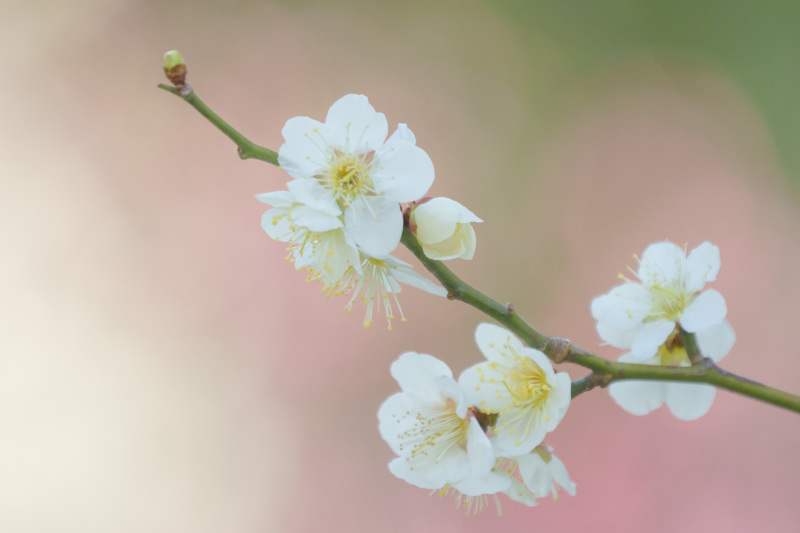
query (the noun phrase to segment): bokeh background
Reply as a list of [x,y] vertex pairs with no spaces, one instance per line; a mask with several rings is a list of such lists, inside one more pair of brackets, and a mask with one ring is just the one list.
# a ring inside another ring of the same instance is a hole
[[[510,301],[535,326],[614,359],[620,352],[600,345],[588,310],[591,298],[607,291],[649,242],[667,239],[693,247],[707,239],[721,247],[723,264],[715,287],[725,295],[738,340],[723,367],[778,387],[800,392],[797,325],[800,320],[800,200],[799,5],[795,2],[553,2],[454,0],[393,2],[275,1],[10,0],[0,8],[0,530],[6,532],[211,532],[728,531],[791,531],[800,520],[800,424],[797,415],[719,390],[710,414],[695,422],[678,422],[663,409],[642,419],[621,411],[602,390],[578,397],[550,442],[578,485],[578,495],[529,509],[505,501],[504,513],[466,517],[448,501],[394,479],[385,467],[393,454],[377,434],[376,408],[397,389],[388,367],[403,351],[429,352],[459,371],[481,359],[471,337],[482,316],[464,305],[410,290],[400,294],[408,323],[363,330],[360,307],[347,316],[342,299],[328,300],[284,259],[284,245],[270,240],[259,227],[263,207],[252,195],[283,188],[288,176],[261,161],[240,161],[231,143],[185,103],[159,89],[162,52],[178,47],[188,60],[189,80],[205,101],[255,142],[278,149],[283,122],[297,114],[323,119],[331,103],[348,92],[366,93],[391,124],[407,122],[437,167],[432,193],[460,200],[483,218],[476,259],[451,265],[460,275],[500,301]],[[583,369],[564,365],[574,378]]]

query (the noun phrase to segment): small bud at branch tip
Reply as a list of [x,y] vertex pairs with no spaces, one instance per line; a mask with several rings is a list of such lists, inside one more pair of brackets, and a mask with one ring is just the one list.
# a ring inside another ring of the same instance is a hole
[[181,64],[184,64],[184,60],[181,54],[176,50],[170,50],[164,54],[163,59],[163,66],[165,70],[170,70]]
[[165,53],[162,62],[166,76],[179,92],[183,96],[188,96],[192,91],[191,86],[186,82],[187,68],[182,55],[176,50],[172,50]]

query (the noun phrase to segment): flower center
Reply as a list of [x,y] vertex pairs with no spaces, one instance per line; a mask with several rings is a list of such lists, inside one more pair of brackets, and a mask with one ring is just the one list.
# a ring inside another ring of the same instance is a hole
[[670,349],[666,348],[666,344],[660,346],[657,355],[660,358],[661,366],[687,366],[691,363],[685,349],[682,345],[675,345]]
[[698,293],[688,293],[678,287],[666,287],[658,285],[649,287],[649,291],[653,300],[652,312],[645,320],[645,322],[665,319],[672,321],[677,322],[687,307],[693,302]]
[[415,416],[416,421],[411,428],[399,436],[403,439],[408,439],[412,447],[411,458],[426,456],[436,462],[453,446],[465,447],[467,440],[468,421],[459,417],[456,412],[456,403],[448,398],[446,404],[412,413],[406,416]]
[[491,433],[497,421],[499,414],[500,413],[494,412],[490,409],[481,410],[473,406],[468,411],[467,419],[472,418],[476,419],[484,432],[487,432],[487,435]]
[[516,368],[511,373],[510,379],[506,380],[505,384],[514,400],[515,407],[541,407],[545,402],[551,388],[546,381],[546,376],[544,372],[538,364],[528,357],[524,357]]
[[333,194],[340,207],[347,207],[362,197],[375,192],[370,172],[371,165],[374,155],[374,151],[363,154],[351,154],[336,150],[329,166],[326,176],[321,176],[327,187]]

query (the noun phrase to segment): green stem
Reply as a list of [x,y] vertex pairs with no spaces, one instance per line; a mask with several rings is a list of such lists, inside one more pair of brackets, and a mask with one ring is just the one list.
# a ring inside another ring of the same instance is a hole
[[239,155],[241,159],[256,159],[267,162],[276,166],[279,166],[277,153],[267,148],[257,145],[248,139],[225,121],[201,100],[193,90],[189,87],[187,91],[180,91],[174,87],[159,83],[158,87],[179,97],[188,103],[233,141],[237,145]]
[[[693,363],[691,367],[668,367],[612,362],[584,350],[565,339],[547,336],[535,329],[517,314],[512,304],[502,304],[484,294],[462,280],[440,261],[432,260],[425,256],[420,245],[407,227],[403,229],[402,242],[441,283],[448,291],[448,298],[466,303],[493,318],[513,332],[530,346],[540,349],[555,363],[570,362],[590,369],[592,373],[572,383],[572,396],[575,397],[598,386],[604,387],[613,382],[629,379],[706,383],[800,413],[800,397],[730,373],[718,367],[709,358],[701,359],[694,335],[684,334],[685,347]],[[254,158],[279,166],[276,152],[251,142],[221,118],[196,95],[188,84],[182,86],[182,90],[159,83],[159,87],[181,98],[191,105],[236,144],[242,159]]]
[[688,357],[692,365],[700,364],[703,360],[695,334],[687,332],[681,329],[681,338]]
[[448,292],[448,299],[459,300],[472,306],[490,316],[516,333],[528,345],[537,347],[546,353],[548,345],[554,344],[554,340],[538,331],[517,314],[512,304],[503,305],[468,284],[455,275],[443,262],[428,258],[424,253],[421,246],[408,227],[404,227],[401,241],[440,282]]
[[670,367],[612,362],[588,352],[564,339],[547,336],[538,331],[517,314],[512,304],[502,304],[482,293],[462,280],[440,261],[432,260],[425,255],[418,241],[406,226],[401,241],[442,284],[448,291],[448,299],[459,300],[472,306],[498,321],[518,336],[530,346],[538,348],[556,363],[569,362],[588,368],[593,372],[571,384],[573,398],[598,386],[604,387],[615,381],[630,380],[645,380],[706,383],[800,413],[800,397],[759,383],[728,372],[716,366],[711,359],[701,357],[693,334],[684,334],[687,352],[697,361],[690,367]]

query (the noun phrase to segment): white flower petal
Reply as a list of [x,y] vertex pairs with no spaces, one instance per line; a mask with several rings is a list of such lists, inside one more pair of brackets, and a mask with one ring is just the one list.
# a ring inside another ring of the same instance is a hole
[[483,368],[487,365],[485,362],[469,368],[464,371],[459,378],[459,384],[464,392],[467,403],[473,405],[482,410],[487,411],[493,410],[497,412],[504,407],[507,401],[501,394],[506,391],[503,383],[499,381],[495,383],[487,383],[481,380],[483,372],[477,368]]
[[664,382],[650,381],[626,380],[611,383],[609,386],[609,393],[618,405],[627,411],[635,415],[645,415],[663,405],[667,394]]
[[515,501],[530,507],[538,505],[536,499],[532,492],[522,483],[514,478],[511,478],[511,487],[504,492],[508,497]]
[[552,494],[553,498],[557,498],[556,485],[560,486],[573,497],[576,493],[576,486],[569,477],[568,473],[562,461],[552,453],[552,449],[548,447],[549,451],[549,463],[545,461],[537,452],[514,458],[517,462],[520,474],[528,489],[538,498],[548,497]]
[[491,443],[478,422],[474,418],[470,421],[467,445],[467,454],[469,458],[470,474],[464,479],[452,484],[453,488],[466,496],[479,496],[483,494],[492,494],[505,490],[511,486],[511,479],[506,475],[491,472],[495,462],[495,457]]
[[537,498],[546,496],[552,491],[552,477],[550,476],[548,466],[539,454],[534,452],[515,457],[519,469],[520,475],[528,488]]
[[692,251],[689,255],[686,262],[686,291],[690,293],[700,291],[707,282],[711,282],[715,280],[721,265],[719,248],[708,242],[704,242]]
[[388,141],[397,140],[407,142],[412,144],[416,144],[416,140],[415,136],[405,123],[400,123],[397,128],[395,132],[391,135]]
[[[379,259],[386,263],[391,267],[394,268],[400,268],[411,269],[412,265],[395,257],[391,256],[386,256]],[[362,252],[363,255],[367,256],[369,255]]]
[[466,417],[469,406],[467,405],[463,391],[458,384],[451,376],[441,375],[434,378],[435,384],[439,391],[439,396],[451,400],[455,403],[456,407],[455,411],[459,418],[465,419]]
[[369,102],[367,97],[363,95],[350,94],[341,98],[330,107],[325,123],[328,128],[328,140],[331,146],[340,150],[359,153],[374,151],[382,145],[388,133],[388,123],[383,113],[377,113]]
[[274,207],[288,207],[297,202],[294,196],[290,191],[275,191],[274,192],[262,193],[255,196],[259,201],[273,206]]
[[469,458],[469,462],[472,475],[480,477],[488,474],[493,468],[495,461],[495,456],[490,442],[476,418],[470,420],[468,431],[467,451]]
[[569,494],[572,496],[576,496],[576,484],[571,480],[564,464],[559,458],[551,454],[551,459],[548,465],[549,471],[553,480]]
[[474,229],[471,224],[463,224],[458,233],[463,243],[464,252],[461,253],[458,257],[465,260],[471,260],[474,256],[476,248],[476,235]]
[[[481,402],[487,394],[486,388],[481,381],[481,372],[478,368],[482,368],[487,363],[479,363],[464,370],[459,377],[458,382],[465,395],[467,403],[483,409],[489,407]],[[494,393],[489,392],[488,395],[490,399],[494,397]]]
[[677,418],[683,420],[694,420],[706,414],[712,405],[715,394],[715,387],[708,385],[700,384],[671,382],[664,384],[666,391],[666,402],[672,414]]
[[595,298],[591,304],[592,315],[596,320],[606,322],[615,328],[628,329],[639,326],[652,309],[652,298],[649,292],[641,285],[637,283],[626,283],[616,287],[605,295]]
[[428,479],[434,487],[427,486],[424,488],[440,488],[447,484],[452,484],[467,477],[470,473],[468,457],[467,451],[457,446],[453,446],[442,456],[438,458],[433,457],[429,457],[427,468],[416,468],[417,474],[422,479]]
[[474,496],[489,495],[504,491],[510,488],[511,484],[511,479],[507,474],[493,472],[489,472],[483,476],[479,477],[471,475],[463,480],[451,484],[452,487],[467,496]]
[[365,205],[351,205],[345,212],[345,226],[347,231],[352,237],[359,248],[372,257],[381,258],[390,254],[398,245],[402,234],[403,224],[403,217],[398,203],[388,198],[379,196],[365,198]]
[[703,356],[711,358],[713,361],[718,362],[729,353],[735,343],[736,337],[732,327],[726,320],[716,326],[697,332],[696,335],[698,345]]
[[428,258],[441,261],[457,258],[468,253],[467,252],[464,243],[457,240],[450,240],[432,245],[422,243],[423,252]]
[[723,296],[717,291],[712,289],[701,293],[684,312],[681,317],[680,322],[683,329],[688,332],[696,332],[704,330],[719,324],[724,320],[727,313],[727,307]]
[[279,150],[278,159],[279,165],[291,176],[296,179],[313,177],[325,164],[332,155],[327,152],[328,146],[324,139],[325,126],[317,121],[306,117],[295,117],[288,120],[282,131],[285,142]]
[[[402,456],[394,459],[389,464],[389,468],[392,474],[408,483],[424,489],[435,490],[464,478],[469,475],[469,466],[466,452],[458,448],[453,448],[438,461],[433,467],[429,464],[417,464],[421,461],[412,463]],[[430,459],[427,463],[433,463]]]
[[501,352],[507,350],[506,346],[520,354],[526,348],[518,339],[507,330],[494,324],[482,323],[476,328],[475,339],[480,350],[489,361],[502,361],[503,359]]
[[313,232],[323,232],[343,227],[343,223],[339,216],[333,216],[323,211],[304,205],[300,205],[291,211],[291,217],[295,224],[307,228]]
[[624,329],[615,327],[604,321],[597,321],[596,326],[598,334],[602,340],[612,346],[622,349],[629,349],[632,345],[635,338],[638,333],[639,328]]
[[472,223],[481,223],[484,221],[461,204],[458,204],[460,207],[458,214],[458,222],[463,224]]
[[[555,419],[559,422],[563,419],[571,403],[571,386],[572,382],[568,373],[564,372],[556,372],[553,377],[556,385],[552,390],[551,397],[547,399],[553,402],[554,409],[556,409],[555,413],[551,416],[551,420]],[[555,429],[555,423],[552,428]]]
[[670,285],[681,275],[685,260],[685,253],[683,249],[670,242],[661,242],[649,245],[643,254],[638,272],[639,279],[646,287]]
[[434,198],[414,208],[412,212],[412,221],[417,225],[416,236],[421,243],[437,243],[449,238],[456,230],[459,219],[459,207],[464,207],[456,202],[447,198]]
[[529,347],[525,347],[518,352],[522,357],[526,357],[534,361],[543,371],[547,377],[547,381],[552,381],[555,374],[552,364],[548,357],[542,351]]
[[646,323],[639,331],[635,338],[631,347],[631,354],[638,359],[646,359],[655,355],[660,345],[664,343],[675,328],[675,323],[668,320],[658,320],[658,321]]
[[297,201],[335,216],[341,215],[341,209],[339,208],[332,192],[322,185],[320,181],[313,178],[307,179],[295,179],[287,184],[290,192],[296,197]]
[[433,182],[435,174],[433,164],[426,152],[413,144],[396,139],[392,139],[377,151],[373,165],[372,179],[376,189],[379,193],[401,203],[418,200],[425,195]]
[[404,439],[403,435],[413,430],[416,420],[413,416],[397,416],[403,413],[409,413],[417,409],[417,405],[411,395],[402,392],[391,395],[380,407],[378,413],[379,427],[379,431],[382,437],[389,445],[394,453],[398,455],[402,455],[408,451],[404,449]]
[[287,241],[292,232],[290,228],[291,223],[287,216],[287,210],[283,207],[279,208],[274,208],[267,211],[262,215],[262,227],[265,231],[272,239],[283,242]]
[[[529,453],[537,446],[541,444],[548,431],[543,418],[540,413],[534,413],[529,410],[524,417],[519,418],[508,426],[503,428],[495,437],[498,446],[504,456],[514,456],[523,455]],[[498,423],[502,424],[504,420],[499,420]]]
[[391,365],[391,375],[398,383],[404,392],[418,392],[423,389],[429,388],[432,380],[440,376],[452,377],[452,371],[445,363],[430,355],[413,352],[408,352],[401,355],[400,358]]
[[473,259],[476,247],[476,238],[474,230],[470,224],[459,224],[455,232],[450,238],[440,242],[432,244],[422,243],[423,251],[428,258],[442,261],[457,258],[468,260]]
[[448,293],[446,289],[415,272],[404,268],[398,268],[393,271],[392,274],[395,279],[400,282],[435,295],[446,297]]
[[456,201],[443,197],[437,197],[419,205],[412,210],[411,217],[412,222],[417,226],[416,235],[421,242],[432,244],[448,239],[457,229],[458,223],[463,225],[474,222],[483,222],[480,218]]
[[334,286],[351,266],[357,270],[359,260],[357,252],[349,240],[343,229],[335,229],[316,233],[317,242],[312,246],[303,246],[303,253],[310,255],[311,267],[318,273],[320,282],[329,287]]

